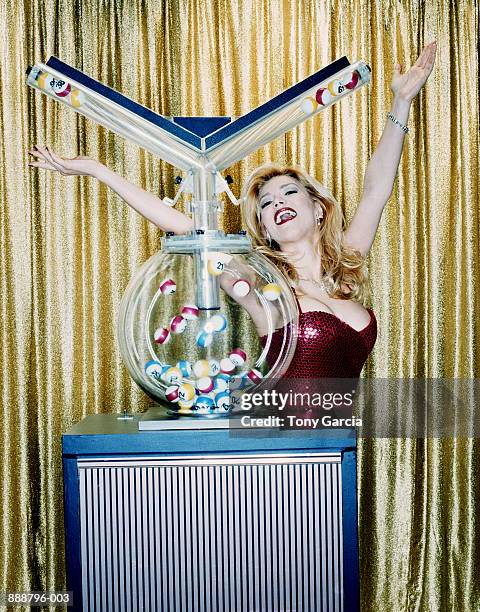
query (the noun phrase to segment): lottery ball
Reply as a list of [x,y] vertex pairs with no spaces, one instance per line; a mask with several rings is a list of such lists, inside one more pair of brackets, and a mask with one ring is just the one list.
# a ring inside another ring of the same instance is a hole
[[39,87],[45,91],[51,91],[52,87],[51,84],[53,77],[49,74],[45,72],[42,72],[38,78],[37,81]]
[[225,358],[220,361],[220,366],[221,372],[226,374],[230,374],[234,371],[236,366],[230,358]]
[[308,97],[303,100],[302,100],[300,108],[307,115],[314,113],[317,109],[319,105],[315,98],[311,97]]
[[52,84],[52,89],[55,94],[60,97],[67,97],[71,90],[70,84],[62,79],[54,79],[53,86]]
[[335,79],[329,83],[327,87],[329,92],[333,95],[331,96],[336,96],[342,93],[345,89],[341,80]]
[[354,89],[358,83],[359,79],[359,74],[357,71],[353,71],[353,72],[349,74],[344,77],[343,81],[346,88],[350,90]]
[[204,331],[202,331],[197,335],[196,340],[197,345],[203,348],[210,346],[213,340],[213,335]]
[[167,387],[167,388],[165,392],[165,396],[167,400],[174,403],[178,401],[179,399],[179,387],[175,385],[174,385]]
[[159,288],[162,294],[167,295],[169,295],[175,293],[176,289],[176,283],[171,279],[165,279],[160,283]]
[[181,314],[185,320],[194,320],[198,318],[199,314],[199,310],[197,306],[193,305],[184,305],[181,310]]
[[79,90],[75,89],[74,88],[71,92],[70,99],[71,104],[74,108],[78,108],[82,106],[86,99],[84,93]]
[[184,383],[179,386],[178,393],[179,400],[185,402],[194,400],[195,396],[195,389],[192,384],[188,383]]
[[242,349],[236,348],[230,353],[229,358],[233,363],[236,366],[242,366],[245,362],[247,358],[247,354]]
[[176,365],[176,366],[181,372],[183,376],[187,378],[191,375],[192,371],[192,367],[190,363],[189,362],[185,360],[180,360]]
[[213,390],[214,386],[214,384],[211,378],[207,376],[208,377],[203,377],[197,380],[196,385],[196,386],[198,390],[201,394],[205,394],[208,393]]
[[247,374],[248,379],[254,383],[257,383],[261,381],[263,377],[261,373],[257,370],[255,369],[251,369]]
[[268,283],[262,288],[262,292],[265,298],[269,301],[273,301],[277,299],[278,299],[281,294],[281,289],[278,284],[272,283]]
[[228,411],[230,408],[230,397],[229,393],[225,392],[220,392],[222,393],[218,393],[215,397],[215,405],[221,410]]
[[170,333],[168,329],[164,328],[158,328],[154,333],[154,341],[158,344],[163,344],[167,343],[170,339]]
[[207,412],[214,408],[214,399],[206,395],[202,395],[198,396],[195,402],[195,408],[199,411],[203,411]]
[[186,401],[180,400],[178,401],[179,411],[181,413],[188,414],[193,406],[194,404],[194,399]]
[[182,333],[185,329],[187,325],[187,321],[180,315],[175,315],[177,316],[173,317],[170,323],[170,328],[173,333],[177,334]]
[[331,102],[332,100],[332,96],[329,90],[324,88],[321,88],[317,90],[316,95],[316,100],[318,104],[323,106]]
[[220,392],[222,392],[228,390],[231,377],[227,374],[223,373],[220,373],[219,375],[215,377],[214,382],[214,387],[215,391]]
[[240,297],[244,297],[250,293],[251,287],[250,283],[244,279],[238,279],[233,285],[232,289],[235,296]]
[[225,316],[221,314],[215,314],[210,320],[210,322],[213,327],[213,331],[217,332],[221,332],[225,330],[227,326],[227,320]]
[[209,320],[207,320],[203,326],[203,331],[208,334],[212,334],[215,330],[214,329],[214,323],[213,325],[210,318]]
[[222,274],[224,272],[226,264],[220,260],[210,259],[207,264],[207,269],[210,274],[214,276],[218,276]]
[[217,360],[213,359],[209,360],[209,370],[208,374],[211,376],[218,376],[216,375],[220,373],[220,364]]
[[196,378],[201,378],[209,375],[210,368],[210,364],[208,360],[202,359],[203,360],[198,360],[193,366],[193,372]]
[[161,363],[155,360],[151,360],[145,364],[144,370],[146,375],[151,377],[157,380],[160,380],[162,375],[163,367]]
[[179,368],[175,367],[170,367],[162,376],[163,380],[170,385],[178,385],[182,381],[183,377],[182,373]]

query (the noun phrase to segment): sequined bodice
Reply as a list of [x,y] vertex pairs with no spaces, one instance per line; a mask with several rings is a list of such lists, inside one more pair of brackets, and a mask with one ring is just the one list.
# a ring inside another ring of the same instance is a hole
[[[320,311],[300,312],[299,317],[297,344],[294,356],[284,377],[304,379],[309,378],[358,378],[365,362],[375,344],[377,333],[377,324],[375,316],[372,310],[368,309],[370,320],[366,327],[358,331],[331,313]],[[280,335],[273,334],[272,343],[269,353],[275,355],[281,346],[275,346],[280,339]]]

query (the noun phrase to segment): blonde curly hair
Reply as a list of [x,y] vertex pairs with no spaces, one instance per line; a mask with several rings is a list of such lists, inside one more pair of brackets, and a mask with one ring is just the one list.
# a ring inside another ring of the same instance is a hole
[[295,166],[283,166],[273,163],[267,163],[257,168],[247,180],[242,193],[242,206],[243,216],[255,250],[266,256],[292,282],[298,281],[298,275],[294,267],[282,252],[277,244],[268,242],[260,220],[259,207],[259,190],[271,179],[278,176],[289,176],[298,181],[306,190],[313,202],[317,201],[323,210],[324,216],[321,223],[318,227],[316,244],[323,268],[323,275],[328,293],[333,298],[354,300],[364,303],[369,299],[368,276],[365,257],[358,252],[343,245],[344,216],[339,204],[329,190],[314,179]]

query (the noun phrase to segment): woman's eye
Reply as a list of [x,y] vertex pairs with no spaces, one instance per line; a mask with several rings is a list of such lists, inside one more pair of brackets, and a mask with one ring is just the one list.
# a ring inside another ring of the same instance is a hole
[[261,209],[263,209],[271,203],[271,201],[264,201],[261,205]]
[[286,195],[296,194],[298,192],[295,190],[290,190],[286,192],[285,191]]

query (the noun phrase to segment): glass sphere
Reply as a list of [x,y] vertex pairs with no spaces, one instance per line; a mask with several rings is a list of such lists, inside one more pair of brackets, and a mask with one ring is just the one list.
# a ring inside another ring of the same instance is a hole
[[[121,354],[132,378],[148,395],[177,414],[207,417],[227,415],[239,400],[233,389],[252,392],[268,379],[281,377],[288,367],[295,350],[298,310],[292,291],[282,274],[264,256],[252,251],[243,254],[211,253],[201,259],[199,255],[182,254],[160,251],[141,267],[128,285],[121,304],[118,325],[118,336]],[[218,301],[211,309],[198,308],[204,297],[199,292],[199,278],[206,278]]]

